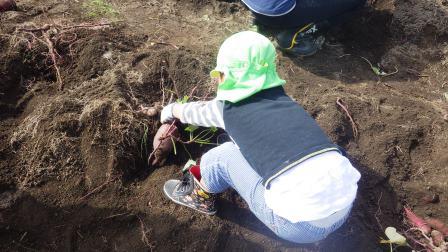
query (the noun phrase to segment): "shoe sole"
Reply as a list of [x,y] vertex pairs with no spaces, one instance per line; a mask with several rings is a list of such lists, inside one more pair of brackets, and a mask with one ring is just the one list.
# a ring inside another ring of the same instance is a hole
[[185,206],[189,208],[205,214],[210,216],[215,215],[217,211],[213,212],[208,212],[202,211],[198,209],[186,204],[182,202],[178,201],[171,197],[170,193],[169,193],[163,188],[164,193],[166,197],[177,204]]

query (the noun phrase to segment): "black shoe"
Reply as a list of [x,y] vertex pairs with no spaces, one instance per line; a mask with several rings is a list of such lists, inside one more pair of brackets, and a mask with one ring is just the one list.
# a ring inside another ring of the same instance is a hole
[[232,140],[228,134],[227,133],[223,133],[217,136],[217,144],[219,145],[223,144],[227,142],[232,142]]
[[325,41],[325,37],[319,33],[316,24],[311,23],[299,29],[294,29],[286,30],[281,32],[276,35],[276,41],[279,48],[285,52],[292,54],[296,56],[300,56],[304,57],[306,56],[310,56],[314,54],[321,49]]
[[194,176],[191,172],[186,172],[182,180],[169,180],[165,182],[163,190],[166,196],[170,199],[176,203],[193,209],[200,212],[208,215],[212,215],[216,214],[216,209],[214,204],[216,196],[213,194],[206,192],[202,187],[199,182]]

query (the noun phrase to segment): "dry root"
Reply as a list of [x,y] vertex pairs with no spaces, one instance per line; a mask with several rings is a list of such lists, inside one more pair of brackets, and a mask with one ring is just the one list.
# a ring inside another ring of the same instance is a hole
[[150,241],[147,234],[150,233],[151,230],[148,230],[142,219],[138,214],[137,217],[139,219],[141,232],[141,240],[148,249],[152,252],[155,247],[155,243]]
[[[405,233],[406,238],[411,241],[412,247],[421,249],[432,252],[443,252],[447,251],[448,247],[448,243],[444,241],[443,236],[442,234],[442,238],[437,237],[437,232],[431,232],[431,235],[428,235],[420,229],[418,228],[409,228]],[[435,231],[437,230],[432,230]]]
[[346,114],[350,121],[352,125],[353,135],[356,138],[358,135],[358,131],[357,126],[352,117],[349,111],[347,106],[341,98],[337,98],[336,102]]
[[55,24],[46,24],[40,27],[33,24],[25,25],[16,29],[15,36],[13,37],[17,39],[16,45],[25,42],[29,51],[37,44],[41,44],[47,47],[48,51],[48,56],[51,60],[54,69],[59,90],[63,90],[64,86],[58,61],[61,57],[57,49],[60,45],[64,45],[70,48],[72,44],[76,42],[78,38],[77,31],[85,29],[90,30],[96,30],[106,28],[112,25],[109,23],[85,23],[71,26],[54,23]]

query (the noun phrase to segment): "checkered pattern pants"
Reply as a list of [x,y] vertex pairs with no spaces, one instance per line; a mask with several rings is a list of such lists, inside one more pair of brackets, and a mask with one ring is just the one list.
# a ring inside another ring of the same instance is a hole
[[265,188],[262,184],[262,179],[250,166],[234,143],[227,142],[217,147],[212,149],[202,156],[200,165],[201,169],[202,182],[207,190],[212,193],[220,193],[231,187],[236,190],[239,194],[247,203],[252,213],[262,222],[278,236],[286,240],[297,243],[312,243],[323,239],[340,227],[346,220],[350,212],[351,206],[332,215],[324,219],[308,222],[303,222],[293,223],[279,216],[275,215],[271,209],[266,206],[264,195]]

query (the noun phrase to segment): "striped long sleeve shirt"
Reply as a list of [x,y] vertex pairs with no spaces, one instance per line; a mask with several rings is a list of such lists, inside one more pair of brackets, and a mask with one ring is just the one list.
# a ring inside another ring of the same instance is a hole
[[222,129],[226,129],[225,128],[223,117],[223,112],[224,102],[219,100],[213,99],[215,100],[207,101],[190,102],[180,105],[183,106],[183,112],[180,120],[182,123],[189,124],[206,127],[217,127]]

